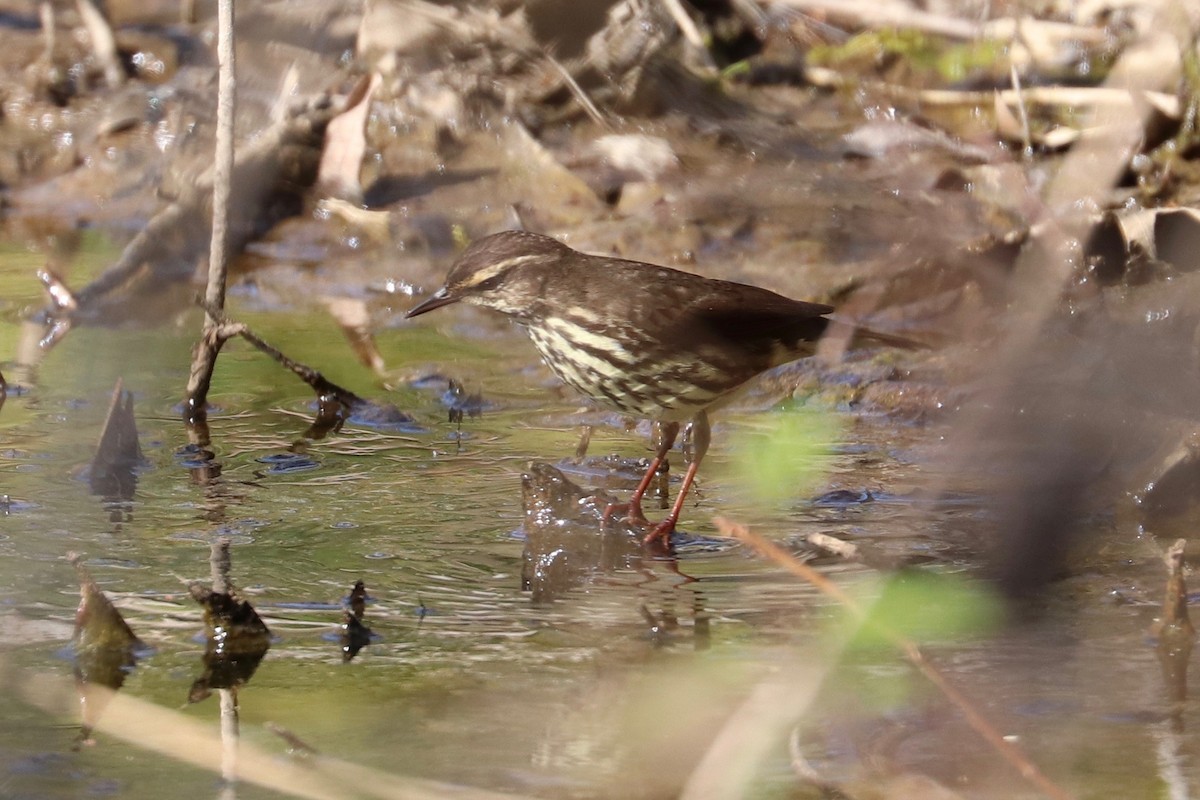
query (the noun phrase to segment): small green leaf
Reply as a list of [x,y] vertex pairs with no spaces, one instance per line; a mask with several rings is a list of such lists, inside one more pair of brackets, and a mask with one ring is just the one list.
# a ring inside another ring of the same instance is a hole
[[841,429],[836,416],[822,411],[806,409],[790,409],[764,417],[759,427],[741,432],[733,447],[738,476],[748,484],[748,490],[762,503],[777,503],[796,499],[810,494],[820,483],[828,470],[832,446],[840,439]]
[[992,595],[983,584],[956,574],[943,574],[925,571],[905,570],[889,577],[882,585],[882,592],[869,606],[866,622],[860,626],[849,645],[850,649],[874,649],[891,646],[888,635],[897,635],[917,643],[955,640],[982,635],[993,629],[999,622],[1002,610],[999,600]]

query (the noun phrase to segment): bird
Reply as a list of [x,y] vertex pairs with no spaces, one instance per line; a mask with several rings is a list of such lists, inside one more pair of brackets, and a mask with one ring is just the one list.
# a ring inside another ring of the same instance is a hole
[[[405,314],[409,319],[458,302],[500,312],[525,329],[544,362],[565,383],[600,406],[655,423],[654,457],[627,504],[613,505],[604,516],[622,512],[629,521],[648,529],[643,542],[667,547],[711,438],[709,414],[731,400],[741,387],[761,372],[814,353],[817,341],[830,325],[834,306],[792,299],[763,288],[702,276],[671,268],[632,260],[579,252],[549,236],[511,229],[472,241],[451,266],[443,285]],[[685,422],[690,425],[692,456],[672,508],[661,522],[652,525],[643,513],[641,501]],[[868,331],[866,338],[886,344],[908,345],[902,338]]]

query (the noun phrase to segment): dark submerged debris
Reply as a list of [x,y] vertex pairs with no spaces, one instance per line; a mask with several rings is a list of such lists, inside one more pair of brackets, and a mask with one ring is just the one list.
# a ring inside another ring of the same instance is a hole
[[81,708],[82,722],[79,744],[92,744],[92,731],[112,693],[120,689],[129,673],[135,668],[139,651],[146,649],[118,611],[95,583],[78,554],[68,553],[68,559],[75,569],[79,583],[80,601],[76,614],[73,638],[75,680]]
[[[269,465],[266,474],[279,475],[293,474],[320,468],[320,462],[305,454],[296,452],[287,452],[258,457],[255,461]],[[256,475],[261,475],[260,471],[256,471]]]
[[145,462],[140,447],[134,414],[132,393],[124,390],[122,381],[118,379],[113,391],[105,423],[89,473],[89,483],[92,493],[103,497],[109,501],[128,501],[132,499],[137,485],[137,469]]
[[365,586],[362,580],[358,580],[352,588],[345,602],[353,616],[357,619],[361,620],[364,615],[367,596]]
[[349,662],[356,656],[361,649],[370,643],[372,636],[372,631],[357,617],[352,613],[346,610],[343,617],[340,640],[343,662]]
[[342,652],[343,662],[348,662],[354,658],[361,649],[371,642],[373,634],[369,627],[363,622],[367,595],[363,581],[359,580],[354,585],[345,602],[348,609],[344,610],[340,641]]
[[468,393],[462,383],[454,379],[449,379],[447,389],[443,397],[443,401],[448,407],[448,422],[461,426],[464,417],[475,418],[481,417],[485,403],[481,392]]
[[263,727],[282,739],[288,746],[289,754],[295,756],[303,758],[312,758],[320,755],[319,751],[288,729],[273,722],[266,722]]
[[647,632],[653,645],[657,648],[663,647],[667,644],[670,631],[678,627],[678,620],[665,614],[661,615],[655,614],[643,603],[639,607],[639,611],[646,625]]
[[235,652],[262,649],[269,645],[270,631],[249,602],[241,598],[234,592],[216,592],[198,583],[191,583],[188,590],[195,601],[203,607],[206,633],[214,642],[221,652]]
[[[206,648],[204,653],[202,674],[195,680],[189,692],[188,703],[196,703],[206,698],[216,689],[236,689],[249,682],[270,646],[270,632],[251,604],[226,586],[219,586],[224,580],[214,580],[214,588],[210,589],[197,582],[189,584],[189,593],[204,609]],[[214,547],[214,575],[228,575],[228,539]],[[228,591],[216,591],[223,587]]]

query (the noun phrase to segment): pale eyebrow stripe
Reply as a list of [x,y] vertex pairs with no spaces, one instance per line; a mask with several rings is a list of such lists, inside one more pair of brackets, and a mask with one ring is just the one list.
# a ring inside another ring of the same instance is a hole
[[542,256],[535,254],[526,254],[513,257],[490,265],[472,274],[463,286],[474,286],[493,277],[506,270],[524,263],[535,260],[540,260]]

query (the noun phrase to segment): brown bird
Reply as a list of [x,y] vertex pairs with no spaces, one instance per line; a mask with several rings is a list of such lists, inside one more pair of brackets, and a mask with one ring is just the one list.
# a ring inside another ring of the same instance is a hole
[[[545,235],[511,230],[474,241],[451,267],[444,285],[405,315],[410,318],[459,301],[499,311],[526,329],[546,364],[566,383],[601,406],[659,423],[655,457],[625,508],[631,520],[648,525],[640,503],[685,420],[691,423],[693,454],[671,513],[647,534],[646,543],[659,539],[667,545],[710,439],[708,412],[726,403],[744,383],[767,369],[812,354],[834,307],[787,298],[762,288],[710,278],[647,263],[581,253]],[[907,344],[901,339],[869,333],[867,337],[889,344]]]

